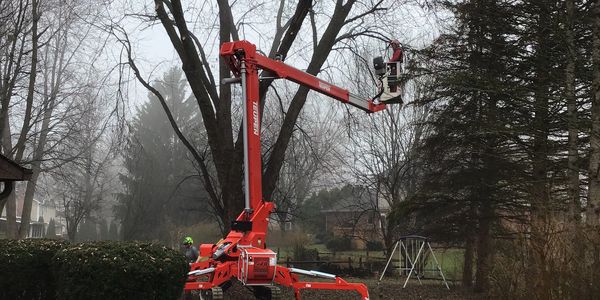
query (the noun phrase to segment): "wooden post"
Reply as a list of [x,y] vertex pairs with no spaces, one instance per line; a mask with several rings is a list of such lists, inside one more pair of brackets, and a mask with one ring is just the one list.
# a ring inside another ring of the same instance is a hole
[[287,256],[286,263],[286,267],[288,267],[289,269],[290,265],[290,258],[291,257]]
[[363,267],[362,260],[362,256],[359,256],[359,269],[362,269]]
[[352,260],[350,256],[349,255],[348,260],[349,269],[352,269]]

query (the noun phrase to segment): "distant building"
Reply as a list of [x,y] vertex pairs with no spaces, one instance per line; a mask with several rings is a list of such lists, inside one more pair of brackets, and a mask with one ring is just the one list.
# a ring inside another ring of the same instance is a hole
[[[58,209],[54,202],[49,200],[40,201],[36,199],[33,199],[30,224],[29,229],[28,238],[40,238],[44,237],[47,231],[50,220],[54,218],[56,229],[55,231],[58,236],[66,236],[66,229],[64,215]],[[20,227],[24,198],[24,193],[16,193],[17,203],[17,209],[16,213],[17,219],[17,223]],[[4,209],[0,218],[0,238],[6,235],[6,209]]]
[[378,241],[383,242],[382,237],[382,224],[385,224],[387,215],[390,211],[386,204],[382,209],[381,205],[377,205],[376,201],[381,200],[372,200],[366,192],[358,196],[350,197],[338,200],[332,208],[320,211],[325,215],[325,231],[332,234],[335,237],[350,237],[354,249],[365,249],[367,241]]
[[285,231],[290,231],[294,229],[293,218],[293,214],[289,213],[285,215],[286,217],[285,223],[280,221],[282,220],[280,215],[276,213],[272,213],[269,218],[269,230],[281,230],[281,223],[284,223],[283,224]]

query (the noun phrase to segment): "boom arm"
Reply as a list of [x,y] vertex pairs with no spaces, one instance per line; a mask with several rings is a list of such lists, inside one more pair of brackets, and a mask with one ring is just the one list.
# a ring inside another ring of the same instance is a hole
[[[385,104],[375,104],[372,99],[365,99],[351,93],[347,90],[325,81],[305,72],[290,66],[278,60],[274,60],[257,53],[254,47],[254,54],[249,55],[247,51],[249,42],[245,41],[224,43],[221,48],[221,55],[232,58],[239,51],[243,49],[246,59],[253,57],[255,65],[259,68],[271,71],[275,74],[277,78],[287,79],[345,103],[349,104],[369,113],[377,112],[385,108]],[[230,66],[234,72],[238,64],[235,59],[230,61]]]

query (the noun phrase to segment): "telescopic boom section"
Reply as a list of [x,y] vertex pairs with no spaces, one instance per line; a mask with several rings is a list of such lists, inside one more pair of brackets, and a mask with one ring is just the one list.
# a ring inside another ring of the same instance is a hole
[[[254,45],[246,41],[224,43],[221,48],[221,55],[225,57],[232,57],[239,51],[244,51],[246,60],[251,60],[258,68],[268,70],[276,74],[277,78],[287,79],[310,88],[315,91],[356,107],[368,113],[376,112],[385,109],[385,104],[375,104],[372,99],[368,99],[362,98],[351,93],[347,90],[325,81],[303,71],[290,66],[278,60],[274,60],[257,53]],[[235,70],[238,64],[236,60],[229,60],[232,67],[232,71],[237,75]]]

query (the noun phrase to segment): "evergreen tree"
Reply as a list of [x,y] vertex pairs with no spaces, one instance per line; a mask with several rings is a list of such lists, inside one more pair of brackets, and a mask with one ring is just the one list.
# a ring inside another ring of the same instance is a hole
[[363,189],[350,185],[346,185],[341,188],[333,188],[329,190],[325,189],[320,190],[304,201],[300,207],[297,218],[299,223],[303,229],[309,232],[322,235],[325,227],[325,216],[323,211],[333,208],[340,200],[349,199],[357,199],[357,205],[361,205],[358,202],[359,197]]
[[[581,159],[579,152],[587,147],[579,132],[588,132],[587,113],[591,78],[589,70],[591,61],[589,36],[590,26],[586,21],[583,2],[567,3],[567,15],[563,12],[565,3],[553,0],[515,2],[500,0],[468,0],[443,4],[456,16],[455,26],[421,53],[426,59],[432,93],[419,101],[434,106],[431,122],[432,132],[421,149],[418,159],[424,170],[418,194],[393,208],[392,219],[398,224],[417,216],[416,230],[440,240],[465,245],[463,282],[469,286],[474,280],[476,291],[489,290],[489,276],[493,251],[491,240],[517,233],[526,233],[531,239],[528,245],[533,248],[533,277],[541,298],[549,298],[552,287],[550,268],[541,267],[551,264],[542,251],[549,244],[547,226],[555,216],[566,215],[576,219],[581,210],[580,194]],[[523,232],[504,224],[520,224]],[[476,266],[475,278],[470,271]]]
[[418,100],[434,106],[431,120],[432,132],[419,151],[424,172],[420,188],[410,200],[396,206],[391,217],[397,223],[412,219],[410,215],[418,216],[414,230],[440,241],[461,242],[465,245],[464,285],[471,285],[473,276],[470,272],[476,258],[475,288],[483,292],[488,289],[491,265],[493,229],[500,219],[499,213],[511,202],[513,193],[501,183],[510,178],[520,169],[504,154],[510,151],[510,133],[505,129],[510,128],[512,112],[508,104],[519,98],[520,91],[514,89],[516,79],[509,73],[513,63],[510,58],[519,51],[513,40],[507,38],[515,32],[515,18],[508,2],[500,0],[473,0],[446,4],[455,15],[458,21],[455,30],[441,36],[430,48],[423,52],[431,62],[433,74],[431,98]]
[[119,234],[117,225],[114,220],[113,220],[110,225],[108,233],[108,240],[114,240],[112,241],[120,240],[119,238]]
[[100,223],[98,224],[99,226],[100,232],[99,239],[102,240],[109,240],[109,228],[106,219],[101,219]]
[[[123,154],[127,173],[120,175],[120,180],[124,184],[126,191],[118,196],[119,203],[116,208],[117,218],[122,222],[121,232],[123,239],[150,240],[158,239],[165,241],[169,241],[168,224],[183,224],[196,223],[209,213],[205,204],[196,171],[187,156],[187,151],[172,129],[159,102],[151,93],[148,101],[142,105],[131,125],[129,141]],[[190,136],[196,136],[195,140],[199,142],[199,134],[196,130],[199,116],[193,112],[193,98],[186,97],[186,83],[179,69],[173,68],[165,73],[162,81],[155,83],[154,87],[164,95],[172,113],[183,130],[191,132]]]
[[52,218],[51,218],[48,224],[48,226],[45,237],[49,239],[53,239],[56,238],[56,224],[54,219]]
[[76,237],[78,241],[91,241],[98,240],[98,237],[97,226],[95,222],[89,218],[88,218],[84,220],[84,222],[80,224],[79,230]]

